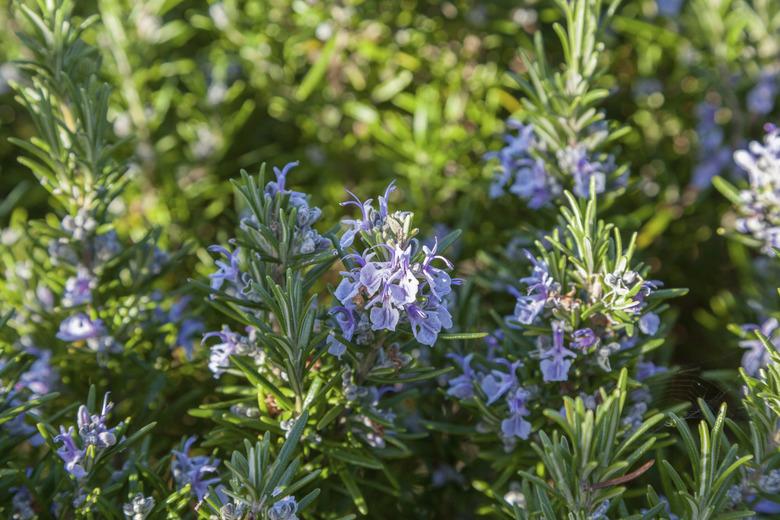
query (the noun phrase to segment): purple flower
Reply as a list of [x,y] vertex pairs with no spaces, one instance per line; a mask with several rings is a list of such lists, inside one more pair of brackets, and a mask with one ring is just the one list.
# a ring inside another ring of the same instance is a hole
[[711,183],[713,178],[726,168],[730,164],[732,156],[731,150],[725,147],[721,147],[709,153],[701,155],[700,161],[693,169],[691,184],[698,189],[703,189],[708,187]]
[[10,488],[9,490],[13,495],[11,504],[14,515],[10,518],[14,520],[31,520],[37,518],[37,516],[33,507],[32,497],[28,488],[24,486],[21,486],[17,488]]
[[195,319],[185,319],[179,327],[177,335],[176,343],[184,348],[185,353],[188,360],[192,360],[194,347],[194,337],[201,333],[205,329],[203,322]]
[[390,194],[395,190],[394,180],[388,186],[383,196],[379,196],[379,211],[375,210],[373,206],[373,200],[369,199],[363,202],[355,195],[351,192],[347,191],[353,200],[346,201],[341,203],[342,206],[352,205],[358,207],[361,211],[361,219],[357,220],[346,219],[342,222],[349,227],[340,240],[340,244],[343,249],[352,245],[356,236],[362,231],[369,231],[375,229],[380,229],[389,215],[387,202]]
[[61,442],[62,446],[58,448],[57,453],[65,464],[65,470],[77,479],[82,479],[86,477],[87,473],[81,463],[85,456],[85,452],[76,446],[73,436],[75,432],[73,426],[66,429],[60,425],[60,434],[54,437],[54,442]]
[[14,388],[18,391],[26,387],[31,393],[33,397],[38,397],[46,394],[52,391],[58,380],[58,374],[50,365],[51,352],[46,350],[41,350],[31,347],[27,351],[37,357],[27,371],[22,374]]
[[549,272],[549,268],[544,260],[539,260],[528,251],[524,249],[524,254],[533,266],[532,275],[518,280],[527,286],[527,294],[523,294],[510,287],[510,291],[514,293],[517,299],[514,312],[512,317],[522,325],[529,325],[533,323],[544,308],[549,298],[560,290],[560,285],[552,277]]
[[109,393],[105,393],[101,413],[90,415],[86,406],[82,405],[79,407],[77,419],[79,434],[84,443],[85,447],[92,445],[98,448],[107,448],[116,444],[116,439],[113,428],[109,429],[105,423],[108,415],[113,408],[113,404],[109,400]]
[[230,365],[229,356],[234,355],[239,353],[243,344],[243,338],[237,333],[233,332],[225,325],[222,330],[208,333],[203,336],[204,341],[212,337],[218,337],[222,342],[212,346],[210,350],[210,356],[208,366],[214,375],[215,379],[219,378]]
[[[744,340],[739,342],[740,347],[747,349],[742,358],[742,365],[747,374],[754,376],[758,374],[759,370],[767,365],[771,359],[769,353],[766,349],[761,341],[757,339]],[[743,326],[743,330],[750,332],[759,330],[762,334],[777,351],[780,346],[780,330],[778,330],[778,320],[771,318],[763,322],[760,327],[756,325],[747,325]]]
[[65,291],[63,295],[62,302],[64,306],[69,307],[81,305],[92,301],[92,291],[97,287],[97,281],[85,267],[79,265],[76,276],[67,279],[65,286]]
[[353,300],[359,293],[360,286],[359,277],[360,271],[356,273],[344,272],[341,273],[344,277],[339,284],[334,292],[334,295],[343,305],[347,306],[351,305]]
[[772,125],[766,125],[767,132],[762,143],[758,142],[751,142],[748,150],[740,150],[734,153],[734,160],[739,167],[748,173],[749,189],[742,190],[739,195],[740,199],[737,209],[740,215],[736,222],[735,227],[739,232],[751,235],[763,245],[762,250],[770,256],[774,255],[773,248],[780,246],[780,130]]
[[748,110],[752,113],[763,116],[768,114],[773,110],[778,93],[778,72],[764,72],[754,87],[747,95],[747,102]]
[[491,198],[496,198],[504,194],[506,187],[509,186],[509,192],[527,201],[529,207],[533,209],[545,206],[561,192],[561,188],[553,176],[547,173],[543,160],[533,155],[542,151],[542,146],[538,143],[532,126],[523,124],[511,119],[506,123],[510,130],[517,130],[517,136],[508,132],[504,136],[505,145],[501,150],[485,154],[486,159],[499,159],[499,166],[490,187],[489,194]]
[[761,499],[751,506],[754,512],[766,515],[776,515],[780,514],[780,503],[772,501],[768,499]]
[[465,356],[460,356],[454,353],[451,353],[446,356],[458,362],[463,373],[461,375],[451,379],[448,382],[449,389],[447,390],[447,394],[461,400],[471,399],[474,395],[473,380],[475,376],[470,364],[474,354],[469,354]]
[[431,346],[435,343],[442,326],[437,309],[433,309],[430,311],[425,311],[421,309],[416,305],[410,305],[405,308],[410,322],[415,339],[421,344]]
[[329,334],[326,340],[326,344],[328,345],[328,353],[340,359],[346,351],[347,347],[344,343],[340,341],[332,334]]
[[276,182],[272,181],[266,184],[265,190],[266,194],[273,196],[279,193],[285,193],[287,175],[292,168],[299,166],[299,161],[295,161],[287,164],[280,170],[277,166],[272,168],[276,177]]
[[571,345],[581,350],[585,350],[597,344],[599,340],[591,328],[583,328],[573,332],[572,336],[573,340]]
[[575,353],[565,348],[564,343],[564,336],[563,323],[559,321],[552,321],[552,342],[553,344],[551,348],[542,350],[540,357],[541,358],[540,367],[542,371],[544,381],[548,382],[557,381],[568,381],[568,372],[572,363],[572,358],[576,357]]
[[298,518],[296,514],[298,509],[298,505],[296,499],[290,495],[274,503],[268,511],[268,520],[297,520]]
[[660,373],[666,372],[668,369],[662,366],[658,366],[651,362],[639,362],[636,366],[636,380],[641,381],[654,376]]
[[487,398],[486,403],[489,406],[495,402],[507,392],[518,384],[516,373],[517,368],[521,365],[519,361],[511,364],[502,359],[496,361],[508,365],[509,369],[507,373],[495,369],[491,370],[490,374],[484,376],[481,381],[480,386]]
[[69,342],[79,341],[97,337],[103,335],[105,331],[102,320],[98,319],[93,321],[90,317],[83,313],[79,313],[67,318],[61,322],[58,332],[56,336],[58,339]]
[[584,145],[576,145],[557,152],[556,154],[561,170],[571,175],[574,181],[574,192],[578,197],[586,198],[590,195],[591,178],[595,181],[595,190],[597,194],[605,192],[607,175],[615,170],[613,156],[607,156],[604,161],[594,160]]
[[529,397],[529,393],[522,388],[518,388],[507,396],[507,403],[509,407],[509,417],[503,420],[501,424],[501,430],[504,437],[507,438],[515,437],[526,440],[530,434],[531,428],[531,424],[524,418],[530,414],[527,408],[527,401]]
[[436,254],[438,243],[437,239],[430,250],[427,246],[423,246],[423,250],[425,258],[422,264],[422,273],[424,278],[427,282],[433,295],[440,300],[451,292],[452,280],[448,273],[441,269],[436,268],[431,265],[432,261],[437,259],[442,261],[451,270],[453,267],[452,263],[442,256]]
[[85,463],[90,452],[88,448],[92,446],[97,449],[105,449],[117,443],[113,428],[109,429],[104,423],[113,406],[109,399],[109,394],[106,392],[100,414],[90,415],[85,405],[80,406],[77,415],[77,421],[79,436],[82,441],[82,448],[78,447],[74,438],[75,430],[72,426],[67,429],[60,425],[60,434],[55,437],[53,441],[62,443],[61,447],[56,451],[65,464],[65,470],[79,480],[86,477]]
[[651,312],[652,313],[647,313],[642,316],[639,321],[639,327],[640,331],[647,335],[655,335],[658,330],[660,323],[660,319],[658,315]]
[[657,5],[659,13],[664,16],[669,17],[673,17],[678,15],[681,9],[682,4],[682,0],[657,0]]
[[334,317],[335,320],[341,330],[342,336],[349,341],[351,341],[357,326],[356,313],[352,307],[344,306],[337,306],[330,309],[329,314]]
[[[402,212],[388,213],[387,199],[395,187],[391,184],[383,196],[379,197],[379,210],[374,209],[370,201],[362,202],[352,194],[354,200],[342,204],[361,207],[362,219],[347,222],[351,227],[341,244],[347,246],[352,243],[355,234],[360,231],[381,230],[383,238],[387,232],[396,237],[372,246],[361,254],[350,254],[344,257],[355,265],[349,270],[341,273],[342,279],[333,294],[341,304],[332,308],[330,312],[346,339],[351,340],[353,333],[358,332],[358,344],[365,338],[369,323],[372,331],[386,330],[394,332],[400,323],[408,323],[416,340],[421,344],[433,345],[442,329],[452,327],[451,315],[441,300],[451,292],[451,287],[454,282],[444,269],[433,266],[434,260],[440,260],[446,268],[452,268],[452,264],[445,258],[437,254],[437,242],[430,248],[423,246],[422,260],[413,260],[413,250],[415,243],[398,235],[398,228],[407,229],[409,224],[408,215]],[[388,224],[385,230],[385,220]]]
[[395,330],[400,318],[399,310],[393,306],[389,293],[383,296],[381,306],[374,306],[370,311],[371,330],[388,330],[393,331]]
[[216,473],[219,460],[204,456],[189,457],[189,452],[197,437],[192,436],[186,440],[181,450],[172,450],[173,457],[171,466],[171,470],[177,485],[181,488],[190,483],[192,494],[196,496],[198,500],[202,500],[206,494],[209,486],[219,482],[219,478],[205,478],[208,473]]
[[215,263],[218,268],[216,272],[209,275],[211,282],[211,288],[214,290],[219,290],[225,281],[233,284],[237,286],[240,280],[239,257],[239,247],[232,253],[225,248],[219,245],[213,245],[208,248],[209,251],[221,254],[225,256],[227,263],[217,259]]

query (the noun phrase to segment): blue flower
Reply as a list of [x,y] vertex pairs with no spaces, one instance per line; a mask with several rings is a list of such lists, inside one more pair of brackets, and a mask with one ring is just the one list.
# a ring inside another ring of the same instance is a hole
[[501,424],[501,429],[502,433],[505,438],[517,437],[521,439],[526,440],[530,434],[531,428],[531,424],[524,418],[531,414],[527,408],[527,401],[529,397],[529,393],[525,390],[521,388],[517,388],[514,392],[508,395],[506,400],[509,407],[509,417],[503,420]]
[[298,509],[298,505],[296,499],[290,495],[274,503],[268,511],[268,520],[297,520],[298,518],[296,514]]
[[668,371],[667,367],[662,366],[658,366],[651,362],[638,362],[636,368],[636,379],[640,381],[664,372]]
[[58,332],[56,336],[58,339],[69,342],[80,341],[104,335],[105,331],[102,320],[98,319],[93,320],[84,313],[77,313],[77,314],[67,318],[61,322]]
[[474,377],[474,373],[470,365],[473,358],[473,354],[469,354],[465,356],[460,356],[454,353],[450,353],[446,356],[458,362],[463,373],[459,376],[453,378],[448,381],[449,388],[447,394],[461,400],[466,400],[471,399],[474,395],[473,381]]
[[772,125],[767,125],[763,143],[751,142],[748,150],[740,150],[734,153],[734,162],[748,174],[749,188],[740,192],[740,203],[737,208],[740,215],[736,222],[735,227],[739,232],[751,235],[763,245],[763,250],[766,254],[773,255],[773,248],[780,247],[780,130]]
[[65,464],[65,470],[79,480],[83,479],[88,474],[81,463],[85,456],[85,451],[78,448],[73,437],[75,432],[72,426],[67,429],[60,425],[60,434],[54,437],[54,442],[61,442],[62,446],[58,448],[57,453]]
[[356,314],[353,307],[349,306],[335,306],[329,310],[329,314],[334,317],[336,322],[341,330],[342,336],[349,341],[351,341],[357,326]]
[[14,520],[31,520],[38,518],[33,507],[32,497],[28,488],[24,486],[21,486],[17,488],[10,488],[9,490],[13,495],[11,506],[14,514],[11,518]]
[[572,363],[572,358],[576,357],[575,353],[565,348],[564,343],[564,336],[563,323],[559,321],[552,321],[552,347],[547,349],[543,349],[540,355],[541,360],[540,365],[543,375],[543,379],[547,382],[568,380],[568,372]]
[[751,506],[754,512],[759,513],[763,515],[780,515],[780,503],[767,499],[760,499]]
[[495,402],[507,392],[518,384],[516,373],[517,368],[521,365],[520,361],[510,364],[506,360],[500,359],[496,362],[508,365],[509,370],[507,373],[494,369],[487,375],[483,376],[480,386],[487,398],[486,404],[490,405]]
[[215,263],[218,268],[216,272],[209,275],[211,282],[211,288],[218,291],[226,281],[236,286],[239,286],[240,277],[241,273],[239,267],[239,255],[240,251],[238,247],[233,253],[219,245],[213,245],[208,248],[208,251],[218,253],[226,257],[227,263],[220,260],[215,260]]
[[642,316],[639,321],[639,328],[644,334],[651,335],[655,335],[658,330],[660,323],[660,319],[658,315],[651,312],[652,313],[647,313]]
[[579,329],[573,332],[572,336],[573,340],[571,345],[581,350],[585,350],[597,344],[599,340],[591,328],[583,328],[583,329]]
[[387,202],[390,194],[395,190],[395,185],[393,180],[388,186],[383,196],[379,196],[379,212],[373,206],[373,200],[369,199],[363,202],[352,192],[347,191],[353,200],[346,201],[341,203],[342,207],[350,205],[358,207],[361,211],[361,218],[357,220],[346,219],[342,222],[347,225],[348,229],[343,235],[340,241],[341,247],[345,248],[352,245],[356,236],[362,231],[368,231],[381,229],[389,215]]
[[552,277],[549,272],[549,268],[544,260],[540,260],[525,249],[524,254],[533,266],[531,275],[518,280],[527,286],[527,293],[523,294],[511,287],[508,289],[516,296],[516,304],[512,318],[523,325],[531,325],[543,310],[548,300],[560,290],[560,285]]
[[[296,219],[292,242],[292,254],[310,254],[330,248],[331,244],[329,240],[321,236],[312,226],[320,219],[322,212],[318,207],[310,206],[308,195],[302,192],[286,189],[287,176],[291,169],[299,165],[298,161],[286,164],[281,170],[277,167],[273,168],[277,180],[268,182],[264,191],[266,198],[270,200],[278,195],[284,197],[288,206],[296,210]],[[257,217],[254,215],[242,221],[242,226],[251,226],[257,224]],[[271,223],[271,227],[281,227],[278,220]],[[273,214],[271,218],[277,219],[277,214]],[[275,254],[273,250],[268,256]]]
[[[370,311],[371,330],[387,330],[394,331],[400,319],[400,313],[397,307],[393,305],[391,293],[388,291],[382,295],[381,300],[382,304],[378,306],[373,306]],[[373,300],[374,304],[377,299]]]
[[114,432],[114,428],[109,429],[105,422],[113,406],[109,399],[109,394],[106,392],[100,414],[90,415],[85,405],[80,406],[77,415],[78,432],[82,442],[82,448],[78,447],[74,437],[75,431],[72,426],[67,429],[60,425],[60,434],[55,437],[53,441],[62,443],[61,447],[56,451],[65,464],[65,470],[79,480],[83,479],[87,474],[85,467],[90,452],[86,450],[91,446],[97,449],[103,449],[113,446],[117,441]]
[[593,179],[596,193],[599,194],[605,192],[607,175],[615,170],[614,159],[610,154],[604,161],[594,160],[584,145],[573,145],[557,152],[556,156],[561,170],[572,176],[574,183],[573,191],[578,196],[584,198],[589,197],[591,180]]
[[730,162],[731,151],[724,143],[724,131],[717,122],[716,116],[721,107],[705,100],[697,106],[696,113],[698,121],[696,128],[699,143],[698,156],[699,162],[694,169],[691,184],[698,189],[704,189],[710,185],[713,177],[719,174]]
[[438,309],[434,308],[429,311],[425,311],[416,305],[409,305],[405,308],[412,328],[413,334],[420,344],[431,346],[436,342],[438,335],[442,328],[442,324],[439,318]]
[[[366,336],[363,324],[369,324],[372,331],[395,331],[400,323],[408,323],[415,338],[420,344],[433,345],[442,329],[452,327],[451,315],[442,301],[451,291],[454,282],[444,269],[432,266],[435,260],[441,261],[447,269],[453,265],[445,258],[437,254],[437,242],[430,248],[422,246],[422,260],[413,260],[413,251],[417,244],[404,235],[408,226],[397,219],[405,219],[409,216],[401,212],[389,214],[386,200],[395,187],[391,184],[383,196],[379,197],[379,210],[374,209],[370,201],[363,202],[351,194],[354,199],[342,204],[358,206],[362,212],[361,220],[345,221],[350,227],[341,243],[345,246],[351,245],[358,231],[381,230],[384,241],[373,245],[361,254],[352,253],[345,256],[343,260],[351,260],[353,267],[341,273],[342,278],[333,294],[340,304],[329,310],[345,338],[351,341],[352,335],[358,331],[358,345]],[[386,221],[390,223],[385,230]]]
[[610,500],[606,500],[599,504],[590,516],[588,520],[609,520],[607,514],[610,504]]
[[328,345],[328,353],[340,359],[347,350],[347,346],[342,342],[337,339],[333,334],[329,334],[326,340],[326,344]]
[[534,155],[542,151],[542,146],[538,143],[532,126],[523,124],[511,119],[506,124],[512,130],[517,130],[517,136],[507,132],[504,136],[505,146],[497,152],[490,152],[484,155],[486,159],[499,159],[499,167],[490,186],[489,194],[491,198],[496,198],[504,194],[506,187],[509,186],[509,192],[526,201],[529,207],[533,209],[545,206],[561,192],[561,188],[553,176],[547,172],[543,160]]
[[123,505],[123,511],[127,520],[145,520],[152,510],[155,503],[153,497],[145,497],[142,493],[137,493],[131,501]]
[[423,246],[423,250],[425,257],[422,263],[422,273],[433,295],[440,300],[451,292],[452,279],[446,271],[436,268],[431,265],[432,261],[437,259],[442,261],[451,270],[453,267],[452,263],[441,255],[435,255],[439,244],[437,239],[430,250],[427,246]]
[[664,16],[668,17],[672,17],[677,16],[680,12],[683,0],[657,0],[657,5],[659,13]]
[[31,393],[33,398],[42,396],[52,391],[58,379],[58,373],[50,366],[51,352],[31,347],[26,350],[36,358],[28,370],[21,375],[14,389],[18,391],[24,388],[28,389]]
[[92,301],[92,291],[97,287],[97,281],[85,267],[79,265],[76,276],[71,277],[66,280],[65,291],[62,298],[62,302],[64,306],[69,307],[81,305]]
[[217,467],[220,461],[206,456],[200,456],[190,457],[189,452],[196,439],[194,436],[186,439],[181,450],[172,450],[173,457],[171,466],[171,470],[177,485],[181,488],[188,484],[191,484],[191,492],[201,501],[206,494],[209,486],[219,482],[219,478],[205,478],[208,473],[217,473]]
[[194,347],[194,337],[202,332],[205,328],[202,321],[194,319],[185,319],[179,327],[177,335],[176,343],[184,348],[185,353],[188,360],[192,360]]
[[214,375],[215,379],[220,377],[230,365],[229,356],[239,354],[243,352],[244,342],[244,337],[232,331],[225,325],[222,330],[208,333],[203,336],[204,341],[212,337],[218,337],[222,342],[211,346],[208,366]]
[[299,161],[295,161],[287,164],[280,170],[277,166],[272,168],[276,177],[276,182],[268,182],[265,188],[265,193],[270,196],[274,196],[278,193],[287,193],[286,186],[286,179],[287,175],[292,168],[299,166]]
[[84,443],[85,447],[91,445],[100,448],[107,448],[116,444],[116,439],[113,428],[109,429],[105,423],[108,415],[113,407],[113,403],[109,401],[109,393],[105,393],[104,400],[100,414],[94,414],[90,415],[86,406],[82,405],[78,408],[77,421],[79,434]]
[[748,110],[752,113],[763,116],[767,115],[773,110],[778,93],[778,72],[770,72],[763,73],[754,88],[750,90],[747,96],[747,104]]
[[[771,358],[768,352],[761,341],[757,339],[744,340],[739,342],[740,347],[747,349],[742,358],[742,365],[746,373],[752,376],[756,376],[761,368],[766,367]],[[747,325],[743,326],[743,330],[750,333],[753,331],[758,330],[767,338],[769,342],[776,350],[780,350],[780,330],[778,330],[778,320],[771,318],[763,322],[760,327],[756,325]]]

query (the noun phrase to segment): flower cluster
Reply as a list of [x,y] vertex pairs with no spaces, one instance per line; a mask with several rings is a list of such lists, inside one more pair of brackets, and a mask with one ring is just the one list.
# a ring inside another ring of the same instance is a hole
[[[287,199],[290,207],[296,211],[296,218],[294,226],[292,254],[308,254],[329,249],[331,245],[330,241],[319,234],[313,227],[319,220],[322,213],[320,208],[309,204],[309,195],[295,190],[287,189],[286,184],[287,176],[291,169],[299,165],[298,160],[287,164],[281,169],[273,167],[277,181],[270,181],[266,186],[264,192],[268,200],[272,199],[278,195]],[[249,219],[242,221],[242,225],[257,225],[256,215],[252,215]]]
[[773,249],[780,247],[780,129],[772,125],[767,125],[763,143],[752,141],[747,150],[740,150],[734,153],[735,163],[748,174],[749,187],[739,192],[738,217],[735,228],[740,232],[751,236],[759,242],[766,253],[771,254]]
[[[357,200],[349,202],[361,208],[363,219],[346,221],[350,227],[342,239],[342,245],[351,245],[359,231],[367,247],[361,254],[351,253],[343,259],[354,267],[341,273],[343,278],[333,294],[340,304],[331,309],[344,339],[362,345],[370,344],[376,331],[395,331],[399,323],[408,323],[417,342],[431,347],[442,330],[452,327],[452,319],[445,300],[452,290],[453,281],[446,269],[452,269],[451,262],[437,253],[438,243],[420,248],[410,233],[411,215],[399,212],[388,213],[387,198],[393,189],[392,183],[380,199],[379,210],[375,210],[370,200],[363,202]],[[340,355],[345,347],[334,335],[329,339],[331,354]],[[433,265],[438,261],[444,268]]]
[[[310,205],[308,194],[286,188],[287,178],[290,171],[300,163],[296,162],[289,163],[282,168],[273,167],[276,180],[267,182],[259,196],[251,191],[254,187],[254,181],[242,192],[249,205],[249,214],[241,219],[240,230],[246,238],[255,243],[256,253],[264,259],[275,259],[283,264],[299,257],[330,251],[332,247],[331,241],[321,235],[314,227],[322,215],[320,208]],[[211,245],[209,251],[220,255],[224,258],[215,260],[216,271],[209,275],[212,291],[222,291],[235,296],[256,299],[252,291],[250,278],[247,273],[242,271],[242,251],[238,246],[232,251],[222,245]]]
[[486,153],[486,159],[498,159],[499,165],[490,187],[489,194],[491,198],[496,198],[504,194],[506,190],[526,201],[529,208],[536,209],[550,204],[562,194],[562,184],[570,186],[574,193],[581,198],[588,198],[592,183],[597,194],[623,186],[627,177],[624,173],[614,180],[610,180],[617,169],[613,155],[595,153],[591,149],[604,133],[597,125],[590,129],[592,133],[579,143],[571,144],[556,150],[551,155],[546,145],[538,139],[531,124],[525,125],[510,119],[506,125],[518,134],[505,133],[504,140],[506,144],[500,151]]
[[[511,362],[504,358],[496,356],[495,348],[492,348],[485,359],[486,363],[472,368],[474,353],[463,356],[453,353],[447,355],[459,365],[462,374],[449,380],[447,394],[460,400],[465,401],[472,399],[478,390],[486,405],[498,408],[496,413],[503,417],[496,427],[507,451],[514,449],[517,439],[527,440],[531,432],[531,424],[528,420],[530,401],[537,389],[533,387],[525,388],[521,386],[518,376],[518,369],[524,364],[520,361]],[[482,423],[479,428],[485,430],[493,429],[489,423]],[[495,346],[495,334],[488,342],[488,346]],[[500,330],[496,335],[501,336]]]
[[561,193],[561,187],[554,177],[548,173],[545,164],[540,155],[543,151],[543,144],[536,138],[533,127],[510,119],[506,124],[510,129],[518,131],[516,136],[509,133],[504,135],[505,146],[500,150],[486,154],[486,159],[499,159],[499,167],[491,184],[489,194],[491,198],[496,198],[504,194],[506,189],[511,193],[525,200],[530,208],[537,208],[547,205]]
[[[514,313],[506,319],[509,326],[517,328],[548,326],[552,334],[538,336],[537,343],[540,370],[545,382],[566,381],[573,362],[578,357],[590,358],[604,371],[611,371],[610,355],[635,347],[639,339],[633,325],[645,336],[655,336],[661,322],[657,314],[648,310],[646,299],[661,285],[658,281],[647,280],[620,261],[612,272],[596,273],[586,284],[570,283],[565,286],[552,275],[547,260],[538,258],[526,250],[527,259],[533,268],[530,276],[519,279],[525,290],[511,289],[516,298]],[[589,314],[586,319],[581,319],[582,310],[597,304],[600,311]]]
[[67,428],[60,426],[60,434],[54,438],[55,442],[63,443],[57,451],[65,466],[66,471],[78,480],[84,479],[88,474],[91,463],[96,456],[96,450],[103,450],[115,445],[117,441],[114,428],[108,428],[105,422],[114,404],[109,401],[109,394],[106,392],[100,414],[91,414],[84,404],[79,407],[77,417],[78,434],[79,442],[75,435],[75,431],[72,426]]

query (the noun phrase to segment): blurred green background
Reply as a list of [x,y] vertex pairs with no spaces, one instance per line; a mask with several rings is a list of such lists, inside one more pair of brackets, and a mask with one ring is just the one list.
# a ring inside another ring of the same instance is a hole
[[[496,251],[537,218],[516,199],[489,200],[486,191],[495,166],[483,159],[485,152],[499,148],[506,117],[522,117],[519,93],[511,74],[523,74],[519,51],[530,50],[533,34],[542,30],[551,62],[559,51],[550,26],[559,16],[549,1],[433,2],[402,0],[204,2],[172,0],[91,0],[78,3],[80,15],[101,17],[87,37],[101,49],[106,81],[114,85],[113,113],[115,134],[128,138],[125,151],[133,157],[135,181],[125,197],[124,232],[140,237],[151,224],[164,227],[164,245],[174,250],[191,241],[198,251],[182,274],[192,275],[210,263],[204,247],[230,237],[236,218],[229,180],[243,168],[255,172],[263,160],[277,166],[298,159],[302,166],[290,177],[297,189],[310,192],[331,224],[344,215],[337,203],[345,198],[345,187],[365,198],[380,193],[388,182],[397,177],[403,205],[416,212],[424,234],[430,235],[436,226],[463,229],[458,269],[468,272],[480,268],[480,251]],[[638,230],[641,256],[651,264],[654,278],[692,291],[677,303],[679,314],[673,336],[674,362],[706,371],[737,366],[740,353],[725,330],[726,324],[756,321],[761,315],[753,301],[773,309],[776,295],[760,282],[770,268],[755,263],[747,249],[717,233],[729,220],[728,204],[705,182],[697,182],[694,172],[713,156],[702,137],[719,131],[725,156],[760,134],[763,122],[772,120],[772,114],[752,115],[746,106],[747,95],[767,72],[778,74],[780,2],[708,0],[625,0],[609,33],[602,82],[613,92],[604,107],[608,118],[628,123],[633,130],[621,143],[621,159],[632,165],[630,191],[606,213],[626,231]],[[12,60],[21,57],[7,6],[0,14],[0,167],[0,223],[48,212],[47,197],[17,160],[18,150],[7,142],[7,136],[29,137],[35,132],[6,85],[17,76]],[[727,161],[711,167],[736,178]],[[704,101],[712,107],[709,120],[702,116]]]

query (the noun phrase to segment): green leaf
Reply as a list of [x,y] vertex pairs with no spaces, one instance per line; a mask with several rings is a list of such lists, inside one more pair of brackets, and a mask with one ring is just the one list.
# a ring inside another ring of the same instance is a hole
[[356,483],[351,473],[343,468],[336,471],[343,482],[348,493],[352,498],[356,507],[361,514],[366,515],[368,514],[368,508],[364,497]]
[[480,339],[487,337],[490,334],[486,332],[463,332],[461,333],[451,333],[439,334],[438,338],[447,341],[461,340]]
[[314,64],[304,77],[299,86],[295,96],[298,101],[305,101],[317,87],[324,77],[333,55],[336,48],[337,36],[339,35],[334,35],[324,46],[320,52],[319,56]]

